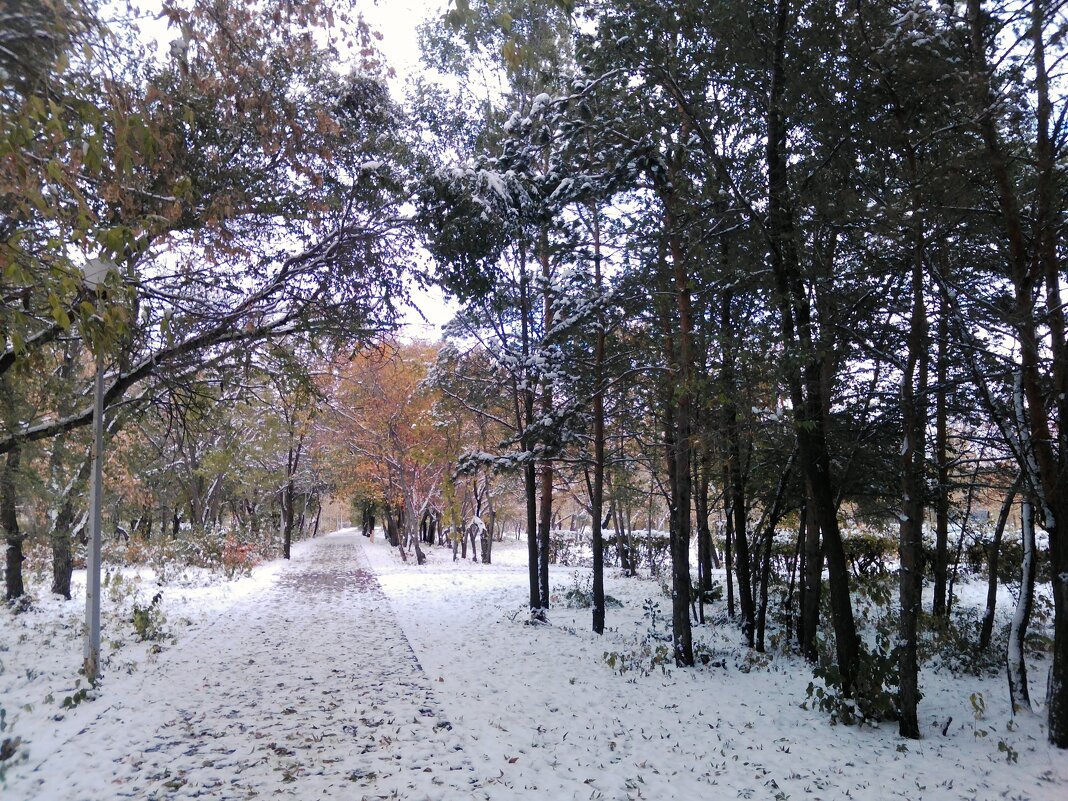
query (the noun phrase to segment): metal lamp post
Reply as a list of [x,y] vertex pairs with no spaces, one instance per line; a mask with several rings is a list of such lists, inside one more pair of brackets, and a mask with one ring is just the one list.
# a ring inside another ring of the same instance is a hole
[[[94,397],[92,461],[89,526],[90,530],[87,560],[86,611],[86,633],[84,645],[84,671],[88,681],[94,685],[99,676],[100,649],[101,526],[103,443],[104,360],[102,348],[97,346]],[[116,269],[114,263],[100,258],[88,259],[84,267],[84,278],[86,287],[98,297],[108,274]]]

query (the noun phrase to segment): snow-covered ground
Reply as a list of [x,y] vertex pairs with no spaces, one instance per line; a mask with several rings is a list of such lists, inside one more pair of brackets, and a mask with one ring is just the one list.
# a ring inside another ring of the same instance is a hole
[[[801,708],[812,673],[807,664],[783,654],[765,661],[739,647],[739,635],[732,627],[695,627],[695,639],[708,647],[709,664],[685,671],[669,666],[643,671],[640,643],[650,628],[645,599],[655,600],[666,630],[670,604],[655,580],[607,579],[606,592],[624,602],[624,608],[607,610],[608,630],[602,637],[591,633],[590,610],[553,606],[549,626],[524,626],[527,592],[526,543],[508,542],[494,545],[493,566],[452,562],[449,551],[433,549],[428,566],[406,565],[388,545],[363,541],[371,562],[424,669],[437,681],[437,697],[468,741],[467,752],[495,798],[612,799],[752,798],[757,799],[1063,799],[1068,797],[1068,754],[1049,747],[1039,718],[1010,718],[1004,680],[924,674],[921,711],[924,739],[916,743],[898,738],[895,724],[878,729],[829,725],[826,714]],[[583,579],[583,571],[555,567],[550,571],[555,598]],[[986,712],[977,720],[971,694],[981,694]],[[621,674],[619,656],[609,664],[612,652],[635,663]],[[1044,691],[1033,678],[1036,696]]]
[[[182,587],[163,587],[164,641],[136,642],[129,616],[135,598],[143,607],[158,590],[150,573],[129,570],[105,599],[105,679],[94,699],[77,701],[82,603],[57,601],[35,585],[36,604],[25,613],[0,612],[0,706],[7,710],[0,738],[22,738],[0,788],[3,801],[190,798],[613,799],[735,798],[774,799],[1060,799],[1068,796],[1068,755],[1048,747],[1039,717],[1009,718],[1004,680],[924,673],[923,741],[904,742],[893,728],[830,726],[824,713],[802,708],[812,671],[792,656],[756,657],[739,646],[736,628],[719,623],[694,629],[708,663],[687,671],[656,662],[657,633],[667,628],[668,601],[655,581],[609,577],[606,590],[625,604],[608,610],[608,630],[601,638],[589,631],[589,610],[565,608],[565,590],[586,580],[583,570],[552,568],[555,603],[547,626],[525,626],[527,583],[525,543],[496,543],[493,566],[452,561],[449,550],[432,548],[427,566],[402,563],[396,551],[348,531],[296,545],[292,562],[271,562],[233,583],[187,579]],[[974,698],[986,703],[978,720]]]
[[[0,797],[13,800],[90,801],[109,799],[369,798],[468,799],[477,782],[456,728],[441,714],[431,686],[403,636],[353,536],[336,536],[303,543],[294,549],[292,562],[267,564],[236,584],[188,592],[167,611],[190,615],[176,641],[164,643],[158,655],[125,646],[112,653],[97,700],[81,702],[56,722],[62,689],[44,700],[47,685],[68,686],[79,662],[74,622],[54,613],[52,604],[4,621],[3,705],[16,711],[9,729],[24,740],[24,758],[10,769]],[[109,629],[129,627],[113,604]]]

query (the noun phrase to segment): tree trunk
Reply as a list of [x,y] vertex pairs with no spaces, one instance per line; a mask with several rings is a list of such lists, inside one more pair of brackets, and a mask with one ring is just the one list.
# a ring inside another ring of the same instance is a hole
[[[549,568],[553,511],[553,490],[554,472],[552,462],[547,459],[541,464],[540,485],[539,530],[539,590],[541,607],[547,610],[549,606]],[[554,320],[551,291],[551,271],[548,230],[547,225],[542,225],[539,233],[538,254],[541,270],[543,310],[542,318],[544,331],[548,332],[552,327]],[[553,411],[553,383],[547,378],[542,378],[541,411],[544,417],[549,418]],[[548,162],[543,166],[548,170]]]
[[712,582],[711,574],[715,555],[709,523],[709,497],[712,469],[707,456],[708,448],[705,444],[701,457],[697,461],[697,490],[694,500],[696,518],[698,542],[699,586],[702,593],[711,592]]
[[733,304],[732,292],[723,293],[720,326],[721,336],[723,340],[723,365],[722,369],[723,395],[723,434],[725,438],[726,466],[726,484],[723,490],[730,495],[730,511],[733,516],[732,530],[735,556],[734,564],[738,585],[738,597],[742,620],[742,627],[748,647],[753,647],[755,632],[755,615],[752,576],[752,563],[748,542],[745,483],[741,462],[741,437],[735,400],[738,390],[735,374],[735,360]]
[[[727,599],[728,617],[732,619],[735,617],[734,566],[733,533],[733,517],[729,493],[724,492],[724,549],[725,569],[727,585]],[[728,484],[726,469],[724,467],[724,487]]]
[[322,500],[320,496],[316,494],[315,503],[316,513],[315,515],[312,534],[312,538],[317,537],[320,527],[322,511]]
[[675,309],[678,321],[678,345],[675,357],[676,378],[672,436],[668,449],[669,467],[672,487],[670,544],[672,560],[673,641],[676,666],[692,666],[694,662],[690,616],[691,581],[689,570],[689,550],[691,535],[691,455],[693,376],[692,317],[689,279],[680,242],[672,231],[673,223],[670,213],[665,213],[665,220],[671,257]]
[[1032,503],[1029,497],[1025,497],[1022,504],[1021,519],[1021,530],[1023,549],[1020,594],[1010,628],[1007,652],[1007,669],[1010,698],[1013,713],[1032,712],[1028,686],[1025,653],[1025,642],[1033,605],[1036,564],[1034,520]]
[[[912,315],[906,367],[901,386],[901,402],[904,442],[901,458],[901,479],[902,505],[899,550],[900,561],[899,584],[900,613],[898,643],[899,675],[899,732],[902,737],[920,739],[917,709],[919,700],[918,671],[918,622],[921,609],[923,572],[922,533],[924,514],[924,488],[926,407],[928,347],[923,278],[923,238],[921,216],[914,203],[912,210],[915,227],[912,266]],[[911,173],[916,174],[912,150],[907,154]]]
[[1001,544],[1005,528],[1017,493],[1021,485],[1022,479],[1022,473],[1016,480],[1003,501],[991,542],[988,549],[988,583],[986,607],[982,621],[978,646],[981,651],[985,651],[989,646],[992,636],[996,608],[998,581],[998,574]]
[[948,312],[943,299],[938,326],[935,427],[936,491],[935,509],[936,517],[935,534],[936,538],[933,570],[934,584],[933,615],[940,616],[947,614],[947,597],[949,502],[948,421],[947,406],[948,384]]
[[5,575],[6,588],[5,599],[10,601],[20,598],[25,592],[23,577],[22,564],[25,558],[23,552],[23,538],[19,528],[17,517],[17,490],[16,481],[20,466],[21,450],[17,444],[8,452],[3,471],[0,475],[0,525],[3,529],[7,545]]
[[774,499],[767,517],[759,578],[759,602],[757,609],[755,647],[758,652],[765,652],[765,634],[771,559],[774,542],[775,532],[783,516],[787,490],[790,482],[797,451],[791,453],[778,482]]
[[[593,595],[592,624],[593,631],[599,634],[603,633],[605,622],[604,562],[603,523],[604,515],[603,508],[605,465],[605,421],[603,380],[605,349],[604,313],[597,311],[594,357],[594,372],[595,392],[593,400],[593,475],[591,505],[592,529],[592,591]],[[595,207],[593,213],[595,290],[600,298],[602,287],[599,218]]]
[[497,514],[492,502],[488,498],[488,517],[487,530],[483,533],[482,552],[482,564],[491,564],[492,548],[494,533],[497,524],[496,521]]
[[808,661],[816,663],[819,657],[817,642],[817,637],[822,586],[823,561],[823,552],[819,526],[811,510],[812,505],[810,500],[806,501],[804,557],[804,569],[802,573],[801,616],[799,628],[800,632],[800,645],[803,654]]
[[283,558],[289,560],[291,556],[291,545],[295,514],[294,505],[295,501],[294,494],[294,482],[290,479],[286,484],[283,491]]
[[[986,149],[1005,229],[1014,297],[1012,321],[1019,344],[1021,365],[1016,393],[1018,410],[1027,400],[1019,455],[1034,497],[1028,502],[1037,502],[1049,539],[1054,607],[1054,645],[1047,700],[1049,742],[1060,748],[1068,748],[1068,469],[1068,345],[1065,338],[1065,314],[1060,284],[1061,267],[1057,245],[1061,220],[1052,203],[1059,194],[1060,175],[1056,168],[1051,130],[1052,102],[1045,58],[1046,4],[1033,0],[1030,33],[1033,44],[1035,104],[1035,140],[1033,163],[1037,191],[1026,190],[1034,196],[1033,231],[1026,234],[1022,206],[1010,167],[1011,162],[1001,142],[1001,129],[987,55],[987,30],[981,0],[968,0],[967,9],[978,106],[984,112],[975,116]],[[1045,384],[1047,377],[1040,360],[1040,334],[1034,308],[1040,279],[1045,283],[1046,308],[1043,315],[1052,358],[1048,396],[1053,398],[1057,435],[1053,435],[1047,413]]]
[[851,605],[848,568],[837,517],[836,492],[825,431],[823,385],[819,360],[822,356],[813,345],[810,302],[801,273],[790,201],[786,149],[788,133],[783,106],[785,74],[785,49],[790,21],[790,0],[778,0],[770,66],[767,121],[768,217],[767,226],[785,359],[795,365],[788,369],[788,382],[794,409],[796,434],[802,471],[810,494],[811,514],[822,534],[828,573],[837,662],[845,695],[851,695],[859,660],[860,644]]
[[[791,564],[788,590],[784,602],[787,619],[786,629],[789,636],[795,636],[794,615],[795,609],[800,610],[804,601],[803,582],[797,581],[798,573],[803,576],[805,571],[804,558],[804,548],[806,529],[807,506],[803,500],[798,515],[798,529],[794,554]],[[801,641],[801,629],[799,624],[796,629],[796,634],[799,644]],[[794,601],[795,585],[799,589],[796,607]],[[800,621],[800,612],[796,617]]]

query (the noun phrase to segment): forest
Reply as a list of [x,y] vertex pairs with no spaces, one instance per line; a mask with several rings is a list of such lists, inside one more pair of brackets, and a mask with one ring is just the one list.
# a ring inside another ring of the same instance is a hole
[[[582,565],[590,582],[576,591],[597,635],[613,624],[606,578],[658,577],[669,596],[669,646],[653,664],[697,670],[710,661],[694,632],[727,625],[754,654],[799,656],[812,672],[815,708],[836,723],[893,725],[904,739],[922,736],[923,668],[934,659],[1003,676],[1012,715],[1041,716],[1050,745],[1068,749],[1068,351],[1065,296],[1068,204],[1068,4],[1059,0],[678,0],[452,0],[418,27],[422,72],[398,78],[357,2],[8,0],[0,27],[0,523],[6,543],[5,595],[12,621],[45,592],[77,600],[89,533],[95,385],[103,400],[102,525],[104,565],[190,565],[236,577],[347,521],[373,541],[376,528],[405,562],[462,559],[490,566],[499,542],[525,542],[527,625],[553,625],[551,565]],[[415,337],[402,325],[410,294],[434,287],[451,303],[439,337]]]

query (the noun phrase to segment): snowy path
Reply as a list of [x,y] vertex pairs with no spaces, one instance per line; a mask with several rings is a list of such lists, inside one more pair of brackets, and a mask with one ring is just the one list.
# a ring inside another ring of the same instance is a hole
[[431,688],[353,536],[332,536],[308,544],[265,590],[241,599],[213,621],[166,649],[155,667],[138,675],[111,679],[132,686],[112,689],[98,705],[120,696],[56,754],[13,789],[31,799],[186,799],[311,798],[315,797],[437,799],[484,797],[456,732],[438,710]]

